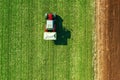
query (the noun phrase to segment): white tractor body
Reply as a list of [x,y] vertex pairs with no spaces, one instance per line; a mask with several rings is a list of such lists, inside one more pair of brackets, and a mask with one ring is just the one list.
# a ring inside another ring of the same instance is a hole
[[56,40],[57,34],[56,36],[56,32],[44,32],[44,40]]

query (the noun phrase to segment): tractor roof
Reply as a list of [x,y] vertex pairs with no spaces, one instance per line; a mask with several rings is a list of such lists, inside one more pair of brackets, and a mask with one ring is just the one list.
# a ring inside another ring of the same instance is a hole
[[53,18],[53,16],[51,12],[49,15],[48,13],[48,20],[52,20]]

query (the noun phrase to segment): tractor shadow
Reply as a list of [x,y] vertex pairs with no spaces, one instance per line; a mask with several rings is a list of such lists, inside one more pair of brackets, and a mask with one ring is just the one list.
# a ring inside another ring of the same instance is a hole
[[67,43],[68,45],[67,40],[70,39],[71,35],[71,32],[68,30],[64,28],[62,24],[63,20],[58,14],[56,17],[56,28],[57,36],[57,40],[54,41],[54,44],[57,45],[67,45]]

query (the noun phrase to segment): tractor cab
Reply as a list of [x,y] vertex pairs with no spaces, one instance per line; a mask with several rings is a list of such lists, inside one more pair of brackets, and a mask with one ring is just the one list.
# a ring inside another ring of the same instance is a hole
[[54,21],[52,20],[47,20],[46,27],[47,30],[53,30],[54,26]]

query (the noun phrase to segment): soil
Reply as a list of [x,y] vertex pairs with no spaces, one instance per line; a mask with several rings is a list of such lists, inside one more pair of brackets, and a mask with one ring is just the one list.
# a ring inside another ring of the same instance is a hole
[[120,80],[120,0],[96,0],[96,50],[97,54],[96,59],[97,57],[96,66],[96,80]]

